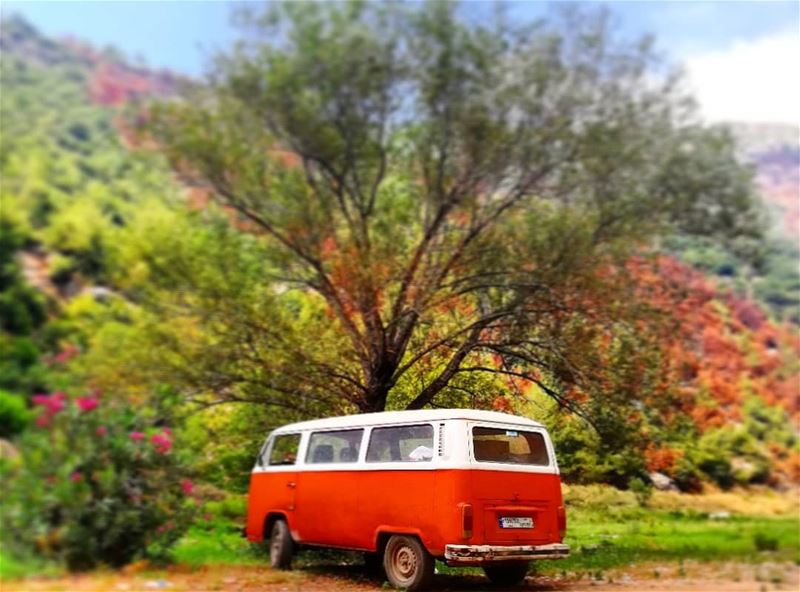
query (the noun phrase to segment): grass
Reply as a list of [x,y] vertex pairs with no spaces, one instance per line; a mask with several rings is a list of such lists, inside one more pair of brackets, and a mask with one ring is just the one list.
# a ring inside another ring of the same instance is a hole
[[207,521],[203,520],[192,526],[175,547],[173,555],[175,562],[193,567],[224,564],[229,565],[262,565],[266,563],[266,555],[259,545],[253,545],[240,535],[240,526],[232,522],[224,520],[217,520]]
[[[537,566],[539,573],[547,574],[565,572],[592,575],[610,569],[639,563],[666,562],[681,565],[683,561],[755,563],[793,561],[800,565],[800,525],[796,494],[778,494],[767,490],[726,493],[720,492],[695,496],[656,492],[647,508],[639,507],[632,493],[601,486],[565,487],[569,522],[566,542],[572,547],[572,556],[566,560],[540,562]],[[186,534],[174,549],[174,559],[177,564],[193,569],[205,566],[267,566],[267,552],[263,545],[252,545],[242,538],[236,520],[245,510],[241,500],[215,508],[210,520],[200,519]],[[5,579],[34,574],[57,574],[58,568],[35,559],[19,560],[0,553],[0,578]],[[301,567],[360,562],[359,555],[308,550],[299,556],[297,563]],[[439,572],[459,573],[463,571],[438,564]]]
[[17,557],[0,550],[0,580],[13,579],[24,577],[31,574],[44,575],[56,575],[63,572],[57,565],[43,561],[42,559],[35,557]]
[[[572,556],[566,560],[540,562],[537,567],[541,573],[568,572],[591,573],[641,562],[732,561],[755,563],[766,561],[800,561],[800,524],[796,510],[796,496],[777,494],[771,491],[719,492],[695,496],[656,492],[647,508],[639,507],[633,494],[603,486],[565,487],[569,522],[567,542],[572,548]],[[262,565],[266,563],[266,552],[240,538],[236,525],[222,519],[193,527],[176,548],[175,557],[177,562],[195,566],[214,564]],[[301,555],[298,564],[313,565],[317,563],[350,563],[360,561],[355,555],[309,551]],[[455,570],[440,564],[440,571],[455,573]]]
[[569,513],[570,523],[566,540],[573,552],[569,558],[556,562],[542,562],[540,571],[544,573],[556,571],[593,571],[650,561],[721,561],[732,560],[751,563],[766,561],[800,561],[800,539],[798,517],[732,516],[723,520],[713,520],[706,514],[693,511],[672,511],[632,508],[614,508],[610,509],[580,508]]

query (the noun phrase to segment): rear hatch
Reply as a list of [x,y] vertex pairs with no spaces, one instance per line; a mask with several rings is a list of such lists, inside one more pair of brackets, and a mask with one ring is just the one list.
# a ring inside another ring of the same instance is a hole
[[473,471],[473,493],[478,504],[475,513],[482,515],[484,544],[504,544],[527,545],[545,544],[559,540],[557,520],[557,509],[560,502],[552,496],[554,475],[530,473],[517,473],[502,471]]
[[[561,504],[560,481],[548,448],[546,434],[543,430],[509,429],[494,426],[474,425],[471,430],[474,467],[481,470],[472,470],[472,494],[478,505],[475,509],[476,518],[481,515],[483,544],[516,545],[537,545],[560,541],[557,510]],[[475,525],[480,530],[480,522]]]

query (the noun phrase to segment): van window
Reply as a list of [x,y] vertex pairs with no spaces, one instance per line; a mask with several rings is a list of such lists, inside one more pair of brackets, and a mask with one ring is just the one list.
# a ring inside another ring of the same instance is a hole
[[481,427],[477,426],[472,429],[474,457],[476,461],[546,466],[550,463],[545,441],[541,433],[502,428]]
[[421,425],[378,428],[372,429],[367,454],[366,462],[416,462],[432,460],[434,448],[433,441],[433,426],[427,424]]
[[316,464],[323,463],[356,462],[359,456],[359,452],[364,429],[316,432],[311,435],[305,463]]
[[300,440],[300,434],[283,434],[275,437],[270,454],[269,465],[291,465],[295,464]]

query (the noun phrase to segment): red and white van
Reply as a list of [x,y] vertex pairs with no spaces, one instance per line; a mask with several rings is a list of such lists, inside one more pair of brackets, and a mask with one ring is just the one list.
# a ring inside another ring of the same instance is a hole
[[397,588],[418,589],[430,582],[436,558],[450,565],[481,566],[491,580],[509,585],[524,580],[530,560],[563,558],[569,554],[569,547],[563,543],[566,527],[559,472],[552,444],[544,426],[529,419],[496,412],[451,409],[387,412],[330,418],[286,425],[269,434],[251,474],[246,535],[251,542],[270,540],[270,556],[273,567],[288,568],[296,546],[315,546],[364,551],[368,562],[382,562],[388,581]]

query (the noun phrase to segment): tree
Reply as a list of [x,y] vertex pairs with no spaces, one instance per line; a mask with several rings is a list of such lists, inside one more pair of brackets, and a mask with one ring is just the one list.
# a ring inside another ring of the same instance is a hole
[[279,307],[298,297],[321,311],[294,328],[291,323],[249,326],[246,317],[237,324],[267,348],[248,350],[246,341],[229,352],[247,354],[260,379],[258,386],[234,364],[206,368],[216,377],[215,396],[234,401],[242,387],[265,404],[289,396],[325,395],[363,411],[444,403],[470,390],[473,375],[503,376],[537,386],[564,405],[577,406],[586,392],[603,392],[598,343],[603,339],[630,344],[637,338],[636,320],[643,314],[626,282],[624,260],[674,229],[731,238],[757,235],[760,230],[748,172],[736,164],[729,134],[697,124],[691,104],[647,40],[631,44],[615,39],[607,14],[584,15],[569,10],[553,21],[512,26],[499,15],[492,23],[468,24],[454,3],[432,2],[422,5],[357,2],[319,5],[284,3],[246,18],[251,33],[236,51],[218,58],[207,86],[187,100],[161,104],[152,114],[147,130],[186,182],[228,209],[239,227],[264,239],[263,273],[273,281],[261,295],[264,306]]

